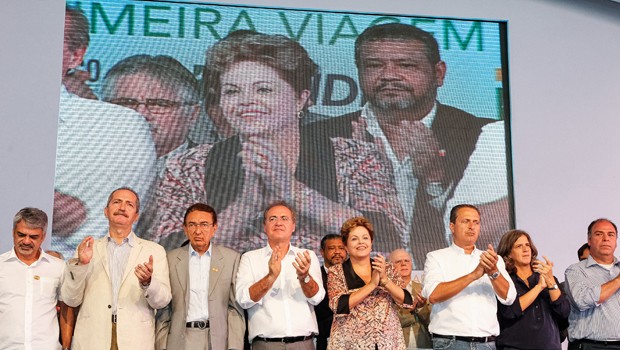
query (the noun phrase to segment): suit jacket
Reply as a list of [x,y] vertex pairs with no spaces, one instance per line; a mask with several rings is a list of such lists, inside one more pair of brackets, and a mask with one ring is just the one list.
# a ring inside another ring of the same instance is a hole
[[[333,320],[333,313],[329,306],[329,297],[326,292],[325,297],[319,304],[315,306],[315,315],[317,320],[318,328],[319,333],[317,337],[317,350],[325,350],[327,347],[327,338],[329,338],[332,324]],[[321,267],[321,272],[323,280],[323,286],[327,292],[327,273],[324,266]]]
[[[431,304],[427,302],[424,306],[414,309],[399,308],[398,316],[401,323],[406,346],[409,344],[412,329],[416,342],[416,348],[432,348],[432,342],[428,328],[430,321]],[[418,282],[412,281],[410,283],[412,287],[413,295],[422,293],[422,284]]]
[[[235,297],[235,289],[236,275],[241,255],[234,250],[213,244],[209,277],[208,305],[210,326],[210,345],[212,350],[243,349],[243,345],[245,330],[245,322],[243,310],[237,303]],[[157,349],[179,350],[184,349],[186,322],[189,300],[189,247],[181,247],[168,252],[168,263],[170,267],[170,278],[172,293],[172,299],[169,305],[164,309],[159,311],[157,317]]]
[[[332,200],[338,202],[343,202],[339,197],[335,153],[332,138],[351,138],[353,133],[352,122],[357,122],[361,117],[361,110],[343,116],[321,120],[304,126],[301,139],[301,149],[311,149],[315,152],[301,152],[298,168],[313,170],[298,173],[299,179]],[[444,171],[448,183],[454,184],[453,190],[460,180],[474,150],[483,126],[494,120],[483,118],[479,118],[460,109],[437,103],[437,111],[431,128],[441,147],[445,151]],[[409,233],[415,268],[423,268],[426,253],[449,245],[444,238],[445,226],[443,220],[444,208],[437,208],[431,205],[432,197],[426,191],[425,186],[418,186],[414,208],[412,229]],[[403,248],[398,243],[402,234],[384,213],[384,207],[369,211],[362,211],[363,215],[373,222],[376,232],[381,232],[375,238],[372,247],[378,251],[389,252],[397,248]],[[366,141],[372,141],[373,137],[367,132]],[[453,193],[448,193],[446,200],[450,198]]]
[[[171,298],[171,294],[165,250],[156,243],[138,238],[132,231],[135,238],[123,276],[119,292],[117,310],[117,339],[119,350],[154,349],[155,335],[155,310],[166,306]],[[64,302],[71,307],[81,306],[77,319],[72,346],[73,349],[100,350],[109,350],[111,342],[112,289],[107,250],[107,236],[94,241],[93,256],[89,264],[76,266],[77,260],[73,258],[68,262],[61,294]],[[153,273],[150,284],[146,289],[142,288],[134,272],[135,266],[148,261],[151,254],[153,258]]]

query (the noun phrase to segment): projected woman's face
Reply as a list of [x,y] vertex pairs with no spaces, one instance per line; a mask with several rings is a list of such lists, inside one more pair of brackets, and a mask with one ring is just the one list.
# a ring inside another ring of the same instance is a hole
[[232,64],[221,76],[221,84],[220,103],[224,116],[234,129],[241,135],[252,135],[278,132],[298,125],[297,114],[303,107],[308,94],[304,92],[299,98],[290,84],[281,79],[276,70],[266,65],[251,61],[243,61]]

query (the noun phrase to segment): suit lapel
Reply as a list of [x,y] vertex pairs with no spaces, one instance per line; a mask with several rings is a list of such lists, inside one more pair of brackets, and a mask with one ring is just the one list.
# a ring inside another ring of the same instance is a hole
[[217,283],[218,279],[221,274],[222,269],[224,266],[224,259],[223,255],[218,247],[214,245],[212,251],[211,263],[211,267],[209,273],[209,297],[214,289]]
[[103,266],[104,270],[110,281],[111,281],[109,267],[107,249],[106,250],[108,239],[107,241],[107,236],[104,236],[104,237],[98,240],[97,243],[94,248],[96,249],[97,254],[101,257],[100,261]]
[[188,306],[189,304],[188,284],[189,272],[189,256],[188,249],[180,249],[176,256],[176,260],[175,269],[178,281],[185,299],[185,305]]

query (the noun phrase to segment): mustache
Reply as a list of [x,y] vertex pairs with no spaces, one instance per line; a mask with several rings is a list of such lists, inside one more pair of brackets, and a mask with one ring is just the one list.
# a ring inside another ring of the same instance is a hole
[[116,215],[121,215],[128,218],[128,216],[124,210],[118,210],[113,214]]
[[393,82],[386,82],[382,83],[373,89],[377,92],[384,89],[394,89],[394,88],[407,91],[411,91],[414,90],[410,87],[400,82],[395,81]]

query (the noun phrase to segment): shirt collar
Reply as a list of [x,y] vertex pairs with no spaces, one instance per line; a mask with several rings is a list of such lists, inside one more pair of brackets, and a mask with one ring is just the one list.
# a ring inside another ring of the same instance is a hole
[[[122,240],[121,244],[125,243],[126,242],[128,243],[130,247],[134,247],[135,243],[135,234],[132,230],[129,235]],[[107,237],[107,243],[112,242],[116,243],[116,242],[111,236],[109,232],[108,233],[106,237]]]
[[[48,262],[51,260],[51,256],[50,256],[41,249],[39,249],[41,254],[40,255],[38,259],[29,266],[34,266],[38,264],[41,260]],[[6,257],[4,261],[18,261],[21,263],[26,264],[18,258],[15,252],[15,247],[13,246],[9,253]]]
[[[296,247],[289,243],[289,249],[287,253],[284,255],[291,255],[296,256],[297,253],[300,252],[300,249]],[[263,255],[266,257],[272,256],[271,255],[273,251],[269,244],[267,244],[263,249]]]
[[[601,264],[595,261],[593,257],[590,254],[586,260],[586,267],[589,267],[593,265],[598,265],[602,267],[603,267],[603,264]],[[610,265],[618,265],[619,263],[618,259],[615,256],[612,264]]]
[[[368,132],[375,137],[379,135],[384,135],[379,125],[377,118],[372,109],[370,102],[364,105],[361,116],[366,120],[368,127]],[[437,109],[437,102],[435,102],[432,108],[426,116],[421,119],[421,121],[427,128],[431,128],[435,118]]]
[[[189,252],[190,256],[199,256],[199,253],[192,247],[191,242],[188,244],[189,248]],[[212,254],[212,252],[213,244],[210,243],[208,248],[205,254],[210,257]]]
[[[465,252],[465,250],[454,243],[452,243],[449,248],[449,249],[453,250],[453,251],[463,255],[470,255]],[[474,248],[471,254],[474,254],[477,250],[477,249],[474,245]]]

